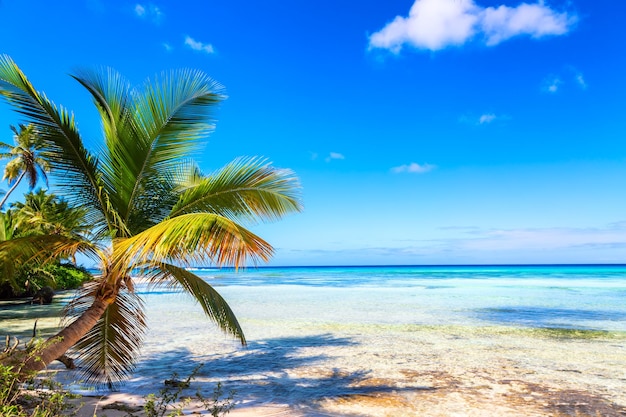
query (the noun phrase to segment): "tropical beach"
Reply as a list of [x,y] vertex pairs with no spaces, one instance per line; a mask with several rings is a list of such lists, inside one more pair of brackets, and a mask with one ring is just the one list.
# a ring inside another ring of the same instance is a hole
[[[626,310],[621,302],[626,291],[625,266],[471,266],[467,267],[383,267],[263,268],[238,272],[210,269],[198,272],[227,296],[246,330],[248,346],[243,348],[208,324],[197,304],[186,303],[182,294],[170,291],[149,291],[140,286],[138,292],[145,297],[150,328],[132,377],[117,392],[88,390],[75,381],[76,376],[55,366],[64,385],[89,397],[83,415],[93,415],[93,408],[115,404],[142,405],[145,396],[161,388],[174,370],[183,377],[202,364],[187,394],[199,389],[208,396],[219,381],[226,391],[235,390],[235,407],[229,415],[342,416],[445,416],[449,415],[592,416],[622,416],[626,408],[626,384],[623,362],[626,339]],[[2,321],[29,331],[31,321],[7,320],[4,310]],[[102,414],[111,415],[115,410],[107,407]],[[16,333],[18,327],[1,328]]]
[[592,0],[391,0],[384,2],[203,2],[199,0],[115,2],[88,0],[55,4],[41,0],[0,0],[0,146],[0,335],[6,338],[0,354],[0,417],[171,417],[176,415],[249,416],[625,416],[626,304],[626,231],[624,77],[622,3],[607,8]]

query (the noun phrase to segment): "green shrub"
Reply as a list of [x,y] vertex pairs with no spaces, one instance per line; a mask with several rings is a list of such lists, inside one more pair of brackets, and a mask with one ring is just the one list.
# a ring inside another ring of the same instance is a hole
[[74,406],[70,405],[67,401],[67,399],[77,397],[68,393],[61,388],[60,384],[56,383],[49,379],[37,380],[33,380],[24,390],[18,378],[18,373],[14,372],[13,367],[0,364],[0,416],[5,417],[65,417],[75,415],[77,410],[73,410]]
[[84,268],[75,266],[71,264],[50,264],[43,268],[53,276],[54,284],[52,287],[58,290],[78,289],[83,283],[92,279],[92,275]]
[[18,272],[11,285],[4,283],[4,285],[0,285],[0,298],[12,298],[33,296],[35,292],[43,287],[48,286],[56,290],[67,290],[79,288],[84,283],[93,279],[92,275],[84,268],[67,263],[49,263],[44,265],[37,265],[29,264],[22,267]]

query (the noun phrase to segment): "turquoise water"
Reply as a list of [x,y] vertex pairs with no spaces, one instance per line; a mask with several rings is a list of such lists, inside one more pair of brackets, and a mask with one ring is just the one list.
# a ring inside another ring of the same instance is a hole
[[[302,410],[315,409],[318,400],[355,394],[368,394],[372,389],[360,383],[370,377],[401,381],[404,375],[418,369],[427,371],[470,361],[461,367],[478,368],[491,363],[512,363],[550,376],[581,363],[615,377],[610,383],[622,388],[623,361],[614,359],[622,355],[626,329],[626,265],[614,266],[489,266],[260,268],[240,270],[201,268],[193,270],[217,289],[237,315],[248,341],[245,348],[211,324],[198,306],[185,294],[138,283],[136,289],[145,301],[148,330],[133,376],[124,386],[125,391],[141,395],[158,390],[174,371],[185,377],[200,363],[206,364],[198,374],[197,385],[209,396],[217,380],[238,391],[237,400],[247,404],[283,404]],[[598,330],[609,339],[588,338],[561,340],[534,330],[539,328]],[[71,384],[73,376],[68,374],[64,382],[80,393],[83,387]]]
[[[307,303],[330,302],[338,298],[345,312],[332,320],[380,321],[386,323],[485,325],[491,324],[530,327],[548,327],[618,331],[626,331],[626,266],[622,265],[556,266],[470,266],[332,267],[294,267],[249,269],[237,271],[198,268],[193,271],[230,296],[226,300],[241,300],[245,307],[250,301],[242,294],[248,293],[250,287],[273,288],[277,293],[294,292],[291,299],[284,295],[285,308],[292,303],[305,307]],[[316,300],[316,295],[323,295],[324,299]]]

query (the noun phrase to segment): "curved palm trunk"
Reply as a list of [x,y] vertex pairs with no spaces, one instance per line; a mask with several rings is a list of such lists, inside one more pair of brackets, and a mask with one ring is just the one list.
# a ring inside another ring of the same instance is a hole
[[50,337],[44,344],[43,348],[25,362],[21,373],[26,376],[30,372],[43,370],[46,366],[66,353],[66,351],[78,342],[87,332],[93,328],[110,304],[114,302],[117,295],[117,289],[114,294],[100,292],[96,297],[91,305],[74,321],[55,335]]
[[3,207],[10,194],[14,191],[26,173],[26,171],[23,171],[15,182],[14,184],[5,195],[1,202],[0,203],[0,209]]

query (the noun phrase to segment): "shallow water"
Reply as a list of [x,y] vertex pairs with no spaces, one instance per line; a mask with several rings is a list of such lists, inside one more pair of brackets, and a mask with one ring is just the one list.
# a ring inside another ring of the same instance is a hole
[[[407,402],[416,390],[429,389],[444,382],[434,382],[432,373],[465,376],[474,372],[479,379],[483,371],[511,379],[507,369],[515,376],[524,368],[534,383],[567,384],[595,392],[626,392],[624,365],[626,334],[626,266],[546,267],[497,267],[392,267],[294,268],[265,268],[235,272],[228,270],[194,270],[218,289],[237,314],[249,342],[246,349],[214,328],[188,296],[170,291],[152,291],[142,283],[136,287],[146,303],[149,331],[134,375],[123,390],[141,394],[157,391],[174,370],[185,377],[199,364],[204,364],[197,376],[198,386],[209,395],[216,381],[239,392],[237,399],[247,404],[286,404],[298,410],[326,410],[333,415],[341,415],[337,401],[360,396],[399,395]],[[10,319],[0,309],[2,331],[25,319]],[[625,401],[618,394],[607,394],[612,401]],[[595,375],[576,380],[580,372]],[[574,371],[563,376],[564,369]]]

